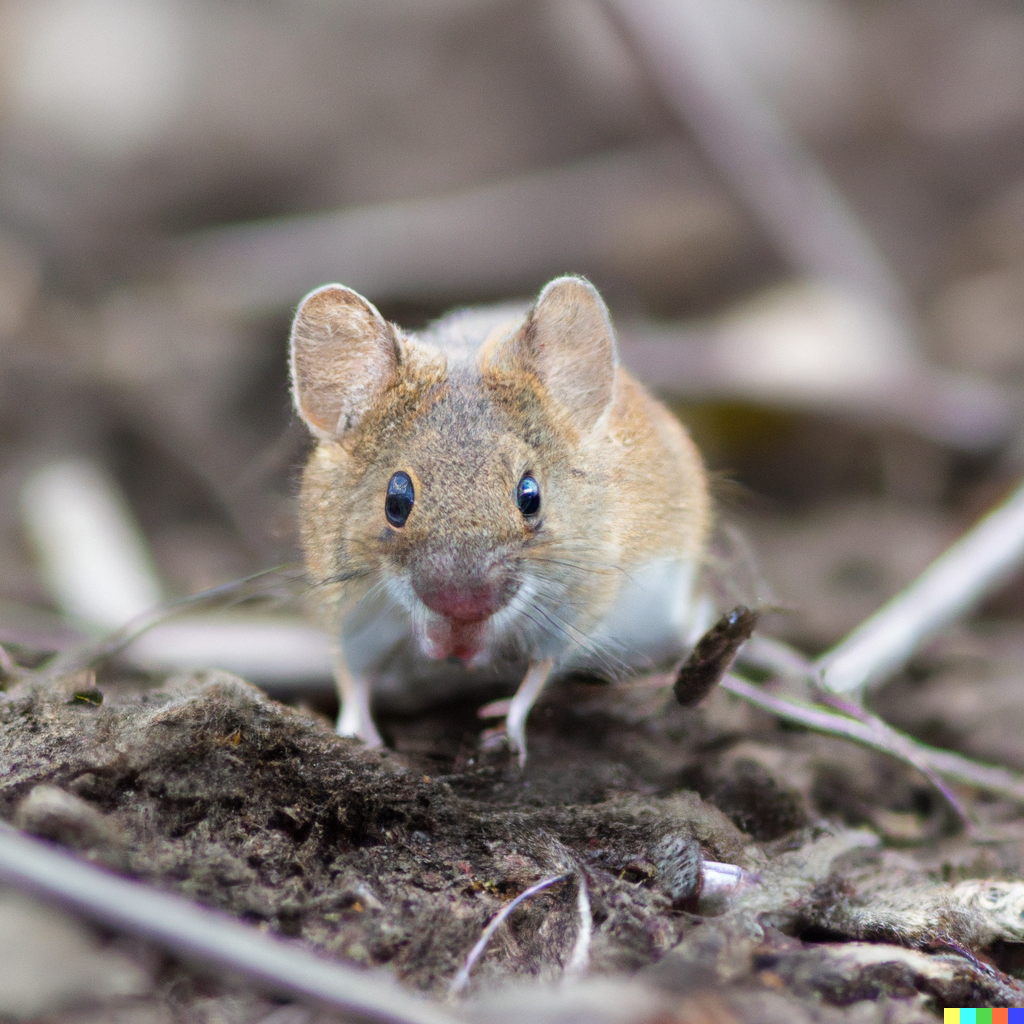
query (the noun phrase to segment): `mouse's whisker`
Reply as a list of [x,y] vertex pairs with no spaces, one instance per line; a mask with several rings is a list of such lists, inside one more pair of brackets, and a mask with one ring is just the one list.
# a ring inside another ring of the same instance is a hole
[[589,564],[578,561],[541,556],[537,556],[530,553],[527,558],[533,564],[542,564],[565,567],[582,572],[598,574],[605,574],[624,573],[624,569],[609,564],[593,561]]
[[513,625],[514,639],[522,651],[527,655],[533,645],[531,631],[523,626],[521,619],[525,619],[531,623],[541,635],[556,636],[550,627],[530,614],[530,610],[533,606],[531,599],[520,590],[513,597],[509,603],[510,619]]
[[346,583],[366,578],[372,575],[373,570],[368,568],[362,568],[360,569],[351,569],[337,572],[319,581],[320,585],[334,585]]
[[601,653],[594,645],[591,638],[571,623],[559,616],[553,609],[549,610],[541,606],[535,599],[531,604],[531,608],[544,618],[555,632],[570,640],[573,645],[596,657]]
[[[624,645],[613,637],[607,636],[597,638],[587,632],[577,624],[568,622],[556,607],[549,607],[545,617],[552,621],[561,622],[574,633],[579,649],[600,665],[602,670],[615,678],[628,674],[630,670],[630,664],[619,655],[625,653]],[[562,602],[558,607],[566,607]]]

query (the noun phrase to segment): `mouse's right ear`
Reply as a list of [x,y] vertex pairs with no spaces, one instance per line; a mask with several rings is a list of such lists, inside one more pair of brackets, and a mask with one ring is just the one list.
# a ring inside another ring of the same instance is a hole
[[295,317],[291,333],[291,381],[296,410],[315,435],[323,439],[342,440],[356,429],[379,395],[396,378],[400,357],[399,343],[394,331],[372,304],[353,290],[331,283],[315,290],[302,300]]

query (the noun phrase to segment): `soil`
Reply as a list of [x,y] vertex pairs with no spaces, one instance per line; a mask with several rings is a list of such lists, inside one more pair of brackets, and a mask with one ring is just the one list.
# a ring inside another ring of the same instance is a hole
[[[991,831],[1012,809],[987,803],[988,841],[960,838],[946,809],[909,770],[843,743],[780,728],[721,693],[697,709],[679,707],[664,676],[614,686],[577,679],[553,689],[531,718],[529,762],[522,772],[505,751],[481,752],[474,708],[456,703],[410,719],[383,719],[393,749],[371,750],[334,734],[326,716],[282,705],[235,676],[209,672],[149,689],[75,676],[46,691],[21,682],[0,701],[0,757],[9,768],[0,782],[0,814],[30,832],[77,850],[98,863],[192,898],[347,962],[386,970],[412,989],[442,998],[486,924],[509,900],[543,878],[570,872],[570,878],[524,903],[508,918],[475,968],[462,1013],[475,1020],[654,1020],[924,1021],[950,1005],[1024,1005],[1024,986],[1011,977],[1024,946],[977,911],[955,883],[1020,871],[1024,832]],[[277,1007],[239,983],[202,977],[121,939],[119,948],[145,975],[135,992],[98,1000],[119,1019],[262,1019],[302,1007]],[[593,928],[587,979],[566,990],[504,983],[559,980],[577,944],[579,878],[585,879]],[[700,900],[692,867],[699,857],[744,867],[751,881],[725,901]],[[910,841],[925,835],[934,841],[901,851],[877,842],[883,825]],[[81,1021],[82,1008],[61,1012],[59,999],[45,1019]]]

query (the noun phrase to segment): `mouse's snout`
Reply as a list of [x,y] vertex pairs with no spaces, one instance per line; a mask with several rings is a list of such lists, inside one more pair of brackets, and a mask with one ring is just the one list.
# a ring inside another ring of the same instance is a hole
[[453,585],[425,588],[415,588],[418,596],[429,609],[447,618],[461,622],[478,622],[491,616],[505,603],[498,588],[488,585],[474,587]]
[[512,572],[500,565],[467,557],[460,557],[447,556],[436,560],[427,559],[413,570],[411,577],[412,588],[420,601],[432,614],[421,625],[420,641],[423,652],[430,658],[457,658],[468,665],[473,664],[486,650],[492,639],[490,619],[508,605],[519,586]]
[[510,573],[499,566],[493,566],[483,572],[457,562],[450,565],[436,568],[432,567],[413,573],[412,583],[415,593],[428,609],[453,621],[468,623],[478,622],[488,618],[505,606],[515,592],[516,585]]

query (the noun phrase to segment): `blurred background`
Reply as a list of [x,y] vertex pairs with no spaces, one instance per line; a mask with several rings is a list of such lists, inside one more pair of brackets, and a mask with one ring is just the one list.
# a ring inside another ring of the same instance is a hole
[[[334,279],[363,291],[389,318],[414,329],[454,305],[530,296],[558,273],[586,273],[607,297],[620,332],[623,360],[681,413],[717,474],[723,522],[739,525],[758,591],[781,608],[767,628],[816,652],[834,642],[910,579],[1018,480],[1024,457],[1024,5],[1006,0],[30,0],[0,3],[0,645],[26,665],[153,605],[297,558],[292,509],[306,438],[291,412],[285,371],[288,318],[305,291]],[[933,645],[917,669],[933,681],[929,701],[892,703],[895,723],[1022,766],[1024,584],[1010,584],[976,621]],[[291,632],[310,663],[281,672],[316,677],[323,651]],[[979,687],[963,706],[965,664]]]

